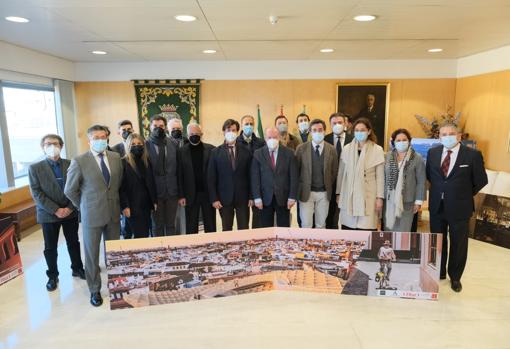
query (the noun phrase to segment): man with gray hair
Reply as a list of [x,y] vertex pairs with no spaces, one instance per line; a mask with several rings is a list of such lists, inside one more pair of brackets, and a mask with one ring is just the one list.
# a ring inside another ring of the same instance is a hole
[[203,134],[200,125],[193,123],[187,124],[187,133],[189,142],[183,145],[179,150],[181,162],[181,185],[179,189],[180,205],[185,207],[186,234],[194,234],[198,233],[200,211],[202,214],[205,232],[216,232],[216,214],[208,195],[207,174],[210,153],[215,146],[202,142],[201,138]]
[[119,239],[120,233],[120,206],[119,191],[122,180],[122,163],[118,153],[107,150],[107,141],[108,133],[104,126],[94,125],[87,130],[88,142],[91,149],[73,159],[68,170],[64,193],[80,211],[83,235],[85,258],[85,275],[91,295],[90,302],[93,306],[100,306],[103,301],[100,293],[101,283],[99,264],[99,256],[101,236],[105,241]]
[[467,260],[469,221],[474,209],[474,202],[473,197],[489,182],[484,166],[484,162],[481,152],[460,144],[461,134],[457,126],[451,123],[445,123],[440,127],[439,134],[442,146],[432,148],[428,151],[426,167],[426,175],[430,184],[429,195],[430,229],[431,233],[441,233],[443,238],[440,274],[440,279],[446,279],[446,274],[450,275],[451,287],[455,292],[460,292],[462,288],[461,279]]
[[[168,131],[170,135],[169,139],[175,144],[178,149],[182,147],[186,142],[183,136],[183,124],[181,118],[175,117],[168,120]],[[175,224],[175,228],[176,234],[184,234],[186,231],[186,225],[185,210],[183,206],[179,205],[176,211]]]

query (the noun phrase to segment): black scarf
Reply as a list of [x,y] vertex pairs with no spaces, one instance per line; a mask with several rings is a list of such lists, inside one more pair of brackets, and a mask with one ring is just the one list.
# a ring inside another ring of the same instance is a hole
[[[395,190],[398,179],[399,172],[398,161],[398,152],[395,150],[393,150],[389,159],[389,171],[387,181],[387,188],[390,190]],[[410,152],[409,159],[405,165],[404,172],[405,172],[410,164],[413,160],[415,156],[415,151],[411,146],[408,151]],[[405,180],[403,186],[405,189]]]

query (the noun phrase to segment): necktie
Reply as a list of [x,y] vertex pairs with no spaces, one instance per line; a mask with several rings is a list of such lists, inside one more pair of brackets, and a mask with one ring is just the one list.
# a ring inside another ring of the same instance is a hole
[[339,136],[337,136],[336,151],[338,156],[340,156],[342,150],[342,146],[341,142],[342,144],[341,137]]
[[98,155],[100,159],[100,163],[101,171],[103,175],[105,181],[108,186],[110,182],[110,173],[108,169],[104,160],[104,154],[102,153],[98,154]]
[[273,171],[276,168],[275,155],[274,153],[276,152],[272,151],[271,152],[271,164]]
[[320,157],[320,150],[319,152],[320,145],[316,145],[316,149],[315,152],[318,157]]
[[232,146],[228,146],[229,150],[229,155],[231,163],[232,169],[235,170],[235,160],[234,147]]
[[441,165],[441,169],[443,173],[444,177],[446,177],[448,176],[448,172],[450,165],[451,155],[452,151],[448,149],[447,154],[443,161]]

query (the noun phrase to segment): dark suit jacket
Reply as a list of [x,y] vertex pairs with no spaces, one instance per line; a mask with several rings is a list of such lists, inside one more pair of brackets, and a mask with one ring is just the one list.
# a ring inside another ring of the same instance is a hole
[[227,146],[223,144],[212,150],[209,161],[208,172],[208,186],[210,201],[214,202],[219,200],[223,206],[228,206],[234,204],[247,204],[248,200],[252,199],[250,188],[250,171],[252,156],[248,149],[236,141],[236,148],[235,171],[232,169],[231,162],[229,158]]
[[251,186],[253,198],[261,198],[264,206],[270,206],[274,195],[279,206],[286,206],[289,198],[297,201],[298,177],[298,172],[296,160],[292,150],[283,146],[279,146],[276,161],[276,167],[274,171],[272,167],[269,150],[267,146],[263,147],[254,152],[251,168]]
[[443,192],[444,196],[443,202],[446,215],[457,220],[466,220],[470,218],[474,210],[474,203],[473,196],[477,194],[488,182],[488,180],[484,165],[482,154],[478,151],[468,147],[461,145],[453,168],[448,177],[444,178],[441,168],[441,159],[443,150],[443,146],[439,146],[429,149],[427,157],[426,170],[426,174],[427,178],[430,183],[429,209],[431,214],[435,214],[439,213]]
[[[136,216],[138,213],[148,209],[152,210],[155,203],[157,203],[157,197],[154,177],[151,164],[145,169],[144,178],[138,173],[133,168],[127,161],[126,159],[122,159],[123,171],[122,183],[119,192],[121,209],[130,208],[131,212],[131,215]],[[147,191],[149,198],[149,202],[146,201],[147,197],[144,191]]]
[[[180,198],[186,198],[186,205],[191,205],[195,202],[196,196],[195,179],[193,166],[190,149],[191,145],[187,143],[180,149],[181,169],[181,175]],[[214,147],[213,145],[202,142],[203,146],[203,167],[204,189],[207,194],[208,192],[208,184],[207,182],[209,158]]]
[[[330,133],[326,135],[324,139],[325,141],[326,142],[334,146],[335,147],[334,141],[334,137],[335,137],[334,133]],[[344,144],[341,149],[342,151],[343,149],[343,148],[353,140],[353,135],[348,133],[345,133],[345,140]],[[338,156],[340,160],[341,153],[340,151],[340,155],[339,153]]]
[[167,137],[166,142],[165,169],[166,175],[162,176],[158,176],[156,171],[158,158],[158,154],[156,150],[157,145],[150,140],[146,141],[146,145],[149,152],[149,156],[152,166],[157,192],[158,198],[164,199],[169,198],[177,198],[179,195],[179,168],[180,170],[179,162],[178,149],[174,142]]
[[111,146],[111,151],[117,152],[120,156],[122,159],[125,155],[125,147],[123,142],[117,144],[112,147]]
[[373,128],[373,132],[377,135],[377,143],[384,148],[384,144],[385,122],[385,114],[383,110],[379,110],[375,105],[371,112],[368,110],[368,106],[366,106],[362,109],[361,109],[356,118],[357,119],[361,117],[367,118],[371,123]]
[[241,133],[238,137],[236,142],[239,142],[250,150],[250,153],[253,155],[256,150],[265,146],[265,142],[263,139],[259,138],[253,133],[251,138],[251,142],[249,144],[244,138],[242,130]]
[[[77,216],[77,210],[72,204],[70,200],[65,196],[64,191],[60,186],[48,161],[45,159],[34,164],[30,165],[28,172],[31,193],[36,205],[36,214],[38,223],[51,223],[73,218]],[[54,213],[60,208],[65,207],[72,209],[73,211],[70,215],[63,219],[58,218]],[[67,178],[67,171],[70,165],[71,161],[66,159],[61,159],[61,169],[65,185]]]

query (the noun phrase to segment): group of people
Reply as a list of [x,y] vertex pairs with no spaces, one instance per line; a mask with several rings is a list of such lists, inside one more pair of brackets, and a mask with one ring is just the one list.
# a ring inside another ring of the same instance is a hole
[[[58,283],[57,244],[60,227],[63,229],[72,263],[73,275],[87,280],[92,306],[102,305],[99,257],[101,237],[105,240],[119,239],[121,230],[125,237],[174,236],[185,219],[185,233],[198,233],[200,216],[206,233],[216,232],[216,209],[220,212],[222,231],[232,231],[235,217],[237,229],[248,229],[251,215],[251,228],[278,226],[290,227],[290,209],[297,204],[299,227],[362,230],[410,231],[414,216],[426,198],[426,180],[430,181],[430,225],[432,233],[443,233],[443,254],[440,278],[445,278],[448,269],[453,290],[461,291],[460,279],[467,259],[468,220],[473,211],[473,197],[487,182],[482,156],[479,152],[460,144],[460,132],[454,124],[444,124],[440,130],[442,146],[430,150],[426,167],[422,157],[411,147],[411,134],[405,129],[398,129],[391,134],[392,150],[385,154],[368,119],[362,117],[352,121],[346,114],[334,113],[329,118],[330,133],[326,134],[327,124],[302,113],[296,119],[298,130],[296,134],[289,133],[289,120],[283,115],[276,116],[273,126],[266,128],[263,140],[255,135],[255,119],[248,114],[239,120],[227,119],[223,124],[224,143],[216,147],[202,141],[203,133],[201,126],[195,123],[188,124],[185,139],[181,119],[168,120],[160,113],[150,119],[150,136],[146,139],[135,132],[129,119],[121,121],[117,128],[124,141],[110,148],[108,127],[95,125],[87,130],[89,150],[70,161],[59,157],[64,144],[60,136],[52,134],[44,136],[40,144],[47,158],[32,165],[29,171],[30,187],[37,206],[37,217],[43,228],[49,292],[55,290]],[[78,233],[79,218],[81,219],[85,256],[85,268],[81,260]],[[450,256],[447,269],[447,235],[450,231]]]

